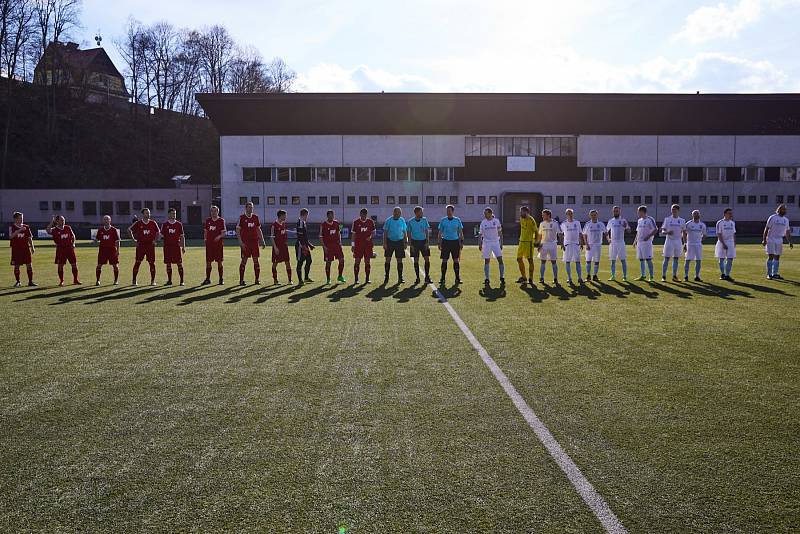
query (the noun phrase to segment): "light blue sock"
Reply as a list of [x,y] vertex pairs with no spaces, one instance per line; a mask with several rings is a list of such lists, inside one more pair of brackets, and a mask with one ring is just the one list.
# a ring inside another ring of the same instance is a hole
[[669,263],[669,258],[664,257],[662,265],[662,277],[666,277],[668,267]]
[[766,260],[767,276],[772,276],[773,272],[773,260],[769,259]]
[[652,278],[654,275],[654,265],[652,259],[648,259],[647,262],[648,269],[650,278]]
[[690,261],[688,260],[686,260],[684,264],[684,277],[688,279],[690,266]]
[[499,263],[499,268],[500,278],[503,279],[504,277],[505,266],[504,263]]
[[778,260],[777,258],[773,260],[773,276],[778,275],[779,273],[779,258]]
[[677,258],[673,258],[672,268],[672,272],[674,277],[677,277],[679,258],[675,257]]
[[586,265],[586,269],[587,277],[591,275],[591,262],[587,262]]
[[[579,281],[581,278],[582,280],[582,267],[580,262],[576,262],[576,268]],[[587,274],[588,272],[588,267],[587,269]]]
[[571,263],[569,262],[565,262],[565,267],[567,275],[567,278],[570,282],[572,279],[572,274]]
[[612,278],[613,277],[615,277],[616,271],[616,260],[611,260],[610,270]]
[[645,269],[645,260],[643,259],[640,260],[640,264],[641,276],[644,277],[645,277],[646,274]]
[[486,263],[484,265],[484,269],[485,279],[487,279],[488,280],[490,276],[490,264]]
[[557,262],[553,261],[554,262],[551,262],[552,267],[553,275],[554,280],[556,280],[558,276],[558,271]]
[[719,266],[721,274],[724,275],[726,274],[725,269],[725,260],[724,258],[720,258],[719,261]]
[[699,278],[700,277],[701,267],[701,260],[696,260],[695,265],[695,277]]
[[725,266],[726,271],[726,275],[730,276],[730,275],[732,268],[733,262],[733,258],[728,258],[726,262],[726,268]]
[[545,272],[546,266],[546,262],[543,261],[540,266],[540,279],[544,279]]

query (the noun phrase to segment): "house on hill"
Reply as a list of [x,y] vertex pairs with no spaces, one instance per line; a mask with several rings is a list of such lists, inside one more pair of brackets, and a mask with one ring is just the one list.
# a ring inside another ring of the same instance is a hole
[[35,68],[34,83],[41,85],[54,85],[68,87],[72,96],[90,103],[104,103],[112,105],[127,105],[129,96],[125,86],[124,79],[104,49],[100,47],[81,51],[77,44],[72,42],[64,43],[56,41],[50,43]]

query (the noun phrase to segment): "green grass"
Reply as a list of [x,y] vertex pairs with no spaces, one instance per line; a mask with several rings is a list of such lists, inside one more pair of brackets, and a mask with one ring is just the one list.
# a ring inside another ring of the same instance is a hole
[[[226,248],[227,286],[195,287],[203,277],[203,250],[192,246],[186,258],[188,287],[112,287],[107,267],[103,287],[57,288],[52,247],[40,246],[34,259],[39,288],[13,289],[8,248],[0,248],[0,300],[5,316],[0,338],[0,529],[57,531],[220,530],[347,532],[600,531],[600,526],[430,290],[420,287],[342,286],[236,286],[237,248]],[[600,283],[577,289],[483,288],[482,263],[474,246],[465,250],[462,287],[445,289],[448,300],[631,532],[789,532],[800,518],[800,414],[799,283],[764,280],[762,250],[757,246],[743,246],[734,267],[735,283],[718,282],[713,260],[706,260],[703,284]],[[83,282],[94,282],[95,248],[78,247]],[[800,259],[792,251],[783,258],[782,275],[800,281]],[[132,249],[123,248],[121,283],[129,283]],[[318,248],[312,277],[323,279]],[[509,282],[518,276],[509,246]],[[383,278],[380,264],[372,279]],[[407,259],[406,278],[414,278]]]

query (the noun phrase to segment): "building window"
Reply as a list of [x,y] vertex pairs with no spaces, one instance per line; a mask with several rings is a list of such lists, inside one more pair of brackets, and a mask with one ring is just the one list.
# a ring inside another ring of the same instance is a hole
[[691,196],[684,195],[682,198],[682,203],[685,205],[683,206],[687,206],[691,204]]
[[780,204],[784,203],[784,196],[782,195],[776,195],[776,204]]
[[719,203],[718,200],[718,196],[714,195],[711,195],[709,199],[709,203],[713,205],[717,205]]
[[449,199],[449,204],[456,205],[458,204],[458,196],[450,196]]
[[65,210],[68,211],[74,211],[75,209],[75,205],[74,201],[66,201],[65,204]]
[[371,181],[372,177],[372,168],[359,167],[351,168],[351,181],[358,182],[367,182]]
[[282,205],[287,205],[288,203],[288,197],[286,196],[280,196],[279,199],[279,204]]
[[346,199],[347,205],[355,205],[356,202],[355,197],[356,196],[347,196]]
[[757,200],[757,199],[756,195],[748,195],[748,204],[756,204]]
[[588,178],[589,181],[601,182],[606,180],[606,168],[587,168]]
[[292,196],[291,199],[291,204],[294,205],[300,205],[300,197],[298,196]]
[[654,204],[653,203],[653,196],[649,196],[649,195],[644,197],[644,203],[648,205]]
[[118,215],[130,215],[130,201],[117,201],[116,206]]
[[707,202],[707,196],[703,195],[700,195],[698,198],[698,203],[701,205],[705,205]]
[[560,156],[560,138],[545,138],[545,156]]
[[793,205],[795,202],[795,195],[789,195],[787,196],[787,200],[786,202]]
[[630,196],[624,195],[623,194],[621,202],[623,205],[627,205],[630,204]]
[[370,197],[370,203],[373,205],[378,205],[380,202],[380,198],[378,195],[374,195]]
[[632,201],[632,203],[637,205],[641,205],[642,201],[642,197],[639,195],[635,196],[633,196]]
[[788,168],[781,168],[780,173],[780,179],[783,181],[798,181],[800,174],[797,167],[792,167]]
[[659,200],[659,204],[664,205],[668,204],[668,196],[666,195],[660,195]]
[[676,168],[665,168],[665,181],[672,182],[681,182],[685,180],[686,169],[682,167]]
[[165,208],[165,203],[163,200],[159,200],[155,202],[155,209],[159,211],[163,211]]
[[637,182],[641,182],[646,181],[647,172],[647,168],[643,167],[633,167],[627,169],[628,173],[627,177],[629,181]]
[[568,196],[567,199],[567,204],[572,205],[574,205],[576,202],[576,197],[574,196]]
[[561,139],[561,156],[568,157],[575,157],[577,154],[577,139],[573,137],[566,137]]
[[725,195],[724,194],[721,198],[722,205],[723,204],[728,205],[730,202],[730,197]]
[[267,205],[275,205],[276,201],[276,197],[274,196],[268,196],[267,199]]
[[768,195],[760,195],[759,203],[762,204],[768,204]]
[[437,204],[442,205],[448,204],[447,203],[447,197],[443,195],[439,195],[438,197],[437,195]]
[[316,203],[316,197],[314,196],[308,196],[307,199],[307,205],[315,205]]
[[704,168],[704,181],[711,181],[715,182],[724,181],[726,176],[726,168],[712,167],[714,168]]
[[678,195],[675,195],[671,196],[671,204],[678,204],[680,199]]
[[737,196],[737,204],[746,204],[746,198],[744,195],[741,195]]
[[314,181],[321,182],[327,182],[334,181],[334,173],[331,168],[315,168],[314,170],[313,177]]
[[430,195],[427,195],[425,198],[425,204],[428,205],[433,205],[435,202],[435,197]]
[[746,167],[742,169],[742,181],[763,181],[763,168],[753,167]]
[[331,205],[339,205],[340,201],[340,197],[338,196],[332,196],[331,195],[330,200]]
[[513,138],[513,156],[527,156],[531,155],[529,147],[529,138]]
[[497,198],[498,197],[493,195],[488,197],[489,203],[491,205],[495,205],[498,203]]
[[82,206],[83,216],[97,216],[97,203],[94,201],[83,201]]
[[414,168],[400,167],[402,168],[391,168],[391,181],[414,181],[415,177]]
[[606,196],[606,204],[611,205],[615,204],[614,203],[614,196],[613,196],[609,195],[611,196]]
[[142,207],[142,202],[140,201],[133,201],[132,204],[132,209],[136,212],[137,212],[141,211]]
[[326,196],[320,196],[318,200],[318,204],[321,205],[327,205],[328,203],[328,197]]
[[509,156],[513,155],[513,138],[509,137],[503,137],[497,139],[497,156]]
[[359,205],[363,206],[367,204],[367,196],[363,196],[363,195],[358,197],[358,201]]
[[582,198],[582,204],[587,205],[587,204],[591,204],[591,196],[587,195],[584,195]]
[[154,208],[154,203],[151,199],[151,201],[144,201],[143,204],[144,204],[143,207],[149,209],[153,210]]
[[61,201],[52,201],[52,210],[55,211],[59,211],[62,209],[62,205]]
[[552,196],[550,195],[545,195],[547,196],[543,196],[543,203],[546,205],[551,205],[552,203]]
[[419,197],[415,195],[409,197],[409,204],[415,205],[415,206],[419,204]]
[[453,168],[434,168],[432,178],[433,176],[433,181],[452,181],[453,177]]
[[466,196],[465,203],[465,204],[469,205],[473,205],[475,203],[475,199],[474,196],[468,195],[470,196]]
[[260,199],[258,196],[254,196],[253,198],[252,196],[250,200],[254,206],[256,206],[260,204]]
[[290,182],[295,180],[294,169],[292,168],[276,168],[274,172],[275,174],[275,182]]
[[497,139],[492,137],[480,138],[480,156],[497,156]]
[[247,167],[243,167],[242,172],[243,182],[256,182],[256,168]]
[[47,211],[49,208],[49,202],[47,201],[39,201],[39,209],[42,211]]
[[480,138],[472,136],[465,138],[465,155],[469,157],[478,156],[480,155]]
[[601,205],[603,202],[603,197],[599,195],[595,195],[594,198],[594,204],[597,205]]
[[407,200],[407,196],[403,195],[400,195],[398,198],[398,204],[402,205],[406,205],[408,203]]
[[386,204],[388,205],[392,205],[392,206],[396,204],[395,200],[395,196],[390,195],[386,197]]
[[564,196],[562,195],[557,195],[555,198],[555,204],[558,205],[563,205],[564,203]]

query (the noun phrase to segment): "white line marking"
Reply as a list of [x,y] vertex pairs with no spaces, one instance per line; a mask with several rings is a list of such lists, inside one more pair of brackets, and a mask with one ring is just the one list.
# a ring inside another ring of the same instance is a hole
[[583,500],[589,507],[608,533],[627,533],[626,529],[610,508],[606,502],[563,449],[549,430],[528,405],[504,373],[442,294],[434,284],[429,284],[435,294],[487,366],[533,431],[571,483]]

